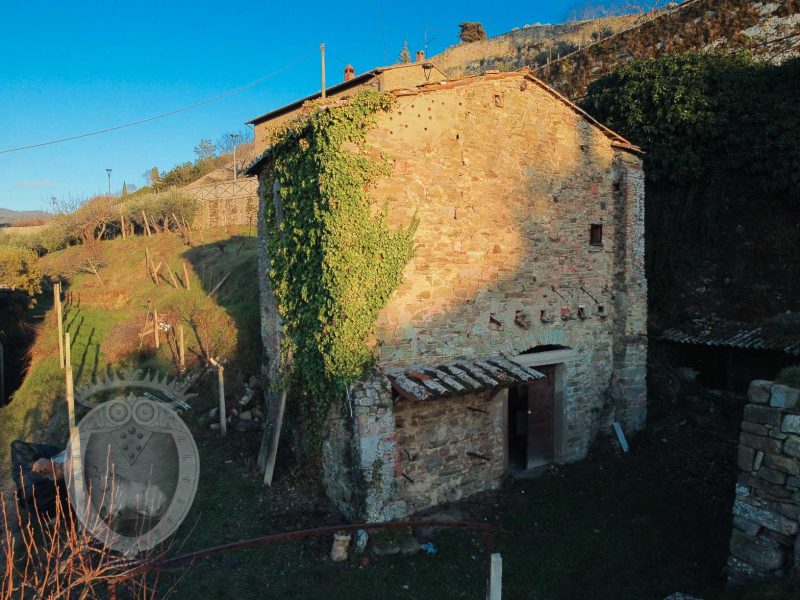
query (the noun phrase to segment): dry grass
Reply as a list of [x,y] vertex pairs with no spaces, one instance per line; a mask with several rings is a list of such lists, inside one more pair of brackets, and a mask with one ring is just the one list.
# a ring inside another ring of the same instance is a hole
[[[180,323],[184,324],[187,368],[203,366],[209,356],[223,358],[229,366],[226,372],[231,384],[240,379],[237,372],[258,373],[260,351],[256,246],[254,234],[246,228],[219,229],[193,233],[194,246],[188,247],[177,232],[100,242],[98,248],[105,266],[101,272],[103,284],[91,273],[75,273],[73,265],[80,253],[78,247],[48,254],[41,260],[44,272],[63,279],[67,300],[64,317],[65,329],[71,333],[73,365],[78,388],[95,375],[101,375],[109,365],[157,370],[163,373],[177,374],[175,341],[171,334]],[[56,321],[51,309],[37,329],[34,343],[29,352],[31,360],[25,380],[9,405],[0,409],[0,461],[7,460],[10,441],[20,438],[35,441],[63,442],[67,433],[60,428],[48,426],[65,413],[63,372],[59,369]],[[153,335],[146,337],[141,347],[139,335],[150,307],[157,307],[160,322],[172,325],[170,332],[162,336],[160,349],[155,350]],[[157,286],[149,276],[145,268],[145,247],[150,250],[154,263],[163,262]],[[190,283],[189,291],[183,288],[182,260],[186,262]],[[208,295],[223,276],[231,273],[214,298]],[[176,275],[176,288],[167,273],[169,267]],[[238,393],[232,384],[230,394]]]

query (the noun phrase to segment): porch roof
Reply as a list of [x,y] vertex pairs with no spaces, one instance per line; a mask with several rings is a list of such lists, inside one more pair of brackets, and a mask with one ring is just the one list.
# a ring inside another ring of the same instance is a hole
[[[683,344],[733,348],[748,350],[767,350],[778,351],[800,357],[800,335],[797,331],[797,325],[800,321],[800,317],[788,313],[774,318],[771,322],[778,322],[777,326],[769,322],[759,325],[715,319],[697,319],[681,326],[669,328],[661,334],[660,338],[667,341]],[[779,327],[780,319],[794,320],[794,327]]]
[[544,374],[531,368],[520,365],[501,355],[496,355],[480,360],[460,360],[437,366],[414,365],[406,367],[384,368],[383,372],[390,381],[393,388],[403,398],[414,401],[425,401],[514,386],[545,378]]

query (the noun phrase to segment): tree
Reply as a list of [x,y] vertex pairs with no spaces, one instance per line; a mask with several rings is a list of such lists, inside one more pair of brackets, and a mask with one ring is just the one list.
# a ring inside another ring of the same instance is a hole
[[24,292],[30,296],[33,296],[41,291],[41,283],[42,275],[37,255],[29,249],[13,246],[0,246],[0,287]]
[[145,172],[144,177],[146,182],[150,185],[156,185],[160,178],[160,174],[158,168],[154,166],[149,171]]
[[470,43],[486,39],[487,35],[481,22],[464,22],[459,25],[460,29],[460,32],[458,36],[461,41],[465,43]]
[[123,181],[122,194],[124,196],[128,194],[128,190],[127,185],[125,181]]
[[[237,147],[249,143],[253,141],[253,131],[249,127],[235,132],[231,131],[224,134],[219,138],[215,144],[215,148],[219,154],[228,153],[233,152],[234,142]],[[236,136],[235,139],[231,136]]]
[[411,62],[411,56],[407,40],[404,42],[398,57],[401,63],[406,64]]
[[194,151],[200,161],[209,159],[213,158],[216,154],[216,149],[214,143],[209,139],[201,139],[200,143],[194,148]]

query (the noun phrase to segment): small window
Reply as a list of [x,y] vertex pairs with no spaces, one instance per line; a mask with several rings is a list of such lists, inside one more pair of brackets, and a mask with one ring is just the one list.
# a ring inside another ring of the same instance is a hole
[[595,246],[602,246],[602,224],[592,224],[590,227],[590,245]]

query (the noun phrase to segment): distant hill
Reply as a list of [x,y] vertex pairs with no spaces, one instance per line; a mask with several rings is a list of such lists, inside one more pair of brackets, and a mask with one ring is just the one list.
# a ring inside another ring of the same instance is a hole
[[0,208],[0,224],[6,224],[13,225],[17,224],[22,225],[30,225],[39,224],[49,220],[50,215],[42,211],[17,211],[9,209]]

